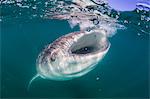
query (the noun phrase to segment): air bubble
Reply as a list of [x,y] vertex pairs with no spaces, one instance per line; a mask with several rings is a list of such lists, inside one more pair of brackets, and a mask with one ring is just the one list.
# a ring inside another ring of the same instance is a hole
[[128,23],[128,21],[126,20],[124,20],[124,23]]
[[139,21],[138,25],[142,24],[140,23]]
[[143,15],[141,15],[141,20],[144,20],[145,16]]
[[138,33],[136,34],[139,36],[142,34]]
[[96,77],[97,82],[100,78],[98,77]]

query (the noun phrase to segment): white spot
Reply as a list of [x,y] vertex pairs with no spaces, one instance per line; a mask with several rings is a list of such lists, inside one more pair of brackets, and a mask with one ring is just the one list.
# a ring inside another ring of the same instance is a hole
[[119,17],[119,15],[116,15],[116,19],[120,18]]
[[136,34],[139,36],[142,34],[138,33]]
[[83,49],[87,51],[87,47],[86,47]]
[[48,4],[48,2],[45,2],[45,6],[49,5]]
[[35,9],[34,10],[38,7],[35,6],[31,8]]
[[101,78],[97,77],[96,80],[99,80]]
[[22,0],[16,0],[16,2],[22,2]]
[[124,20],[124,23],[128,23],[128,21],[126,20]]
[[139,10],[137,8],[136,12],[139,13]]
[[141,20],[144,20],[145,16],[143,15],[141,15]]

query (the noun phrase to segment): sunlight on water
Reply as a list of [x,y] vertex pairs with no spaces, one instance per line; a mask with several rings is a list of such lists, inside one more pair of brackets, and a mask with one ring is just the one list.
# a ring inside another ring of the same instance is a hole
[[107,35],[108,37],[114,35],[117,28],[118,29],[123,29],[124,27],[124,26],[117,23],[118,22],[115,18],[108,16],[110,15],[105,14],[106,12],[111,13],[111,10],[107,4],[102,1],[97,5],[98,4],[89,0],[87,1],[74,0],[73,2],[65,2],[61,1],[53,2],[52,7],[53,8],[48,9],[45,16],[47,18],[53,19],[68,20],[69,23],[72,28],[77,25],[79,25],[81,31],[82,30],[86,30],[90,31],[91,30],[95,30],[104,29],[106,31],[107,29]]
[[[32,1],[22,0],[18,0],[14,1],[10,0],[3,0],[2,2],[2,6],[4,10],[5,8],[5,6],[9,6],[10,8],[16,6],[14,7],[19,7],[20,9],[19,13],[15,13],[19,11],[14,10],[10,13],[18,14],[15,17],[23,16],[24,14],[25,13],[21,11],[27,10],[28,17],[41,17],[45,18],[48,17],[50,18],[51,17],[57,15],[57,17],[64,17],[60,19],[64,19],[69,21],[71,27],[73,27],[79,23],[80,22],[81,22],[79,26],[82,28],[86,28],[84,24],[88,24],[92,25],[87,27],[98,28],[107,24],[107,22],[102,20],[106,20],[108,21],[110,26],[108,27],[114,27],[109,30],[111,31],[115,31],[115,28],[122,28],[123,25],[130,25],[137,28],[139,30],[143,32],[143,33],[150,34],[149,31],[150,25],[149,27],[150,15],[150,5],[149,0],[138,0],[137,4],[136,5],[137,8],[133,11],[130,11],[129,14],[126,14],[126,12],[123,12],[117,11],[110,7],[107,0],[50,0],[43,3],[43,1],[34,0],[31,2]],[[1,20],[2,20],[6,12],[3,12],[2,10],[2,15]],[[134,20],[133,19],[132,15],[136,16],[133,18],[137,20],[136,21]],[[88,22],[84,23],[85,20],[89,20]],[[38,8],[42,6],[42,10]],[[78,18],[74,18],[76,17],[77,14],[78,16]],[[30,12],[31,10],[32,12],[32,13]],[[85,17],[84,18],[84,19],[81,18]],[[104,25],[100,25],[103,24],[105,24]],[[119,25],[120,23],[120,27]]]

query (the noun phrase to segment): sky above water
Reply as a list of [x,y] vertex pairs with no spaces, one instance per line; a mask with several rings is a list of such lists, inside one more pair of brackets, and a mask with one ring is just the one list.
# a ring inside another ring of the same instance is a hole
[[[142,0],[108,0],[110,6],[116,10],[123,11],[131,11],[135,9],[136,7],[136,3],[142,1],[144,0]],[[145,0],[146,1],[148,2],[148,0]]]

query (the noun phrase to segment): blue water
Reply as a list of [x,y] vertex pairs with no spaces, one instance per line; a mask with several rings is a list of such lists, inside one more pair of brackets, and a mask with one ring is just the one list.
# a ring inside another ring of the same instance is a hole
[[111,46],[109,51],[105,57],[97,66],[94,70],[82,77],[68,81],[55,81],[47,80],[40,78],[35,80],[32,84],[30,91],[27,91],[27,86],[30,80],[36,73],[36,67],[35,62],[39,53],[40,53],[45,46],[61,36],[68,33],[79,30],[78,26],[72,29],[70,27],[67,21],[53,20],[37,17],[27,17],[26,14],[18,17],[14,17],[17,15],[5,13],[1,22],[1,98],[26,98],[24,97],[32,98],[30,97],[39,98],[99,98],[145,98],[149,97],[148,81],[149,63],[149,34],[143,33],[136,28],[134,28],[130,25],[126,25],[128,29],[122,30],[118,30],[116,35],[109,39],[111,43]]

